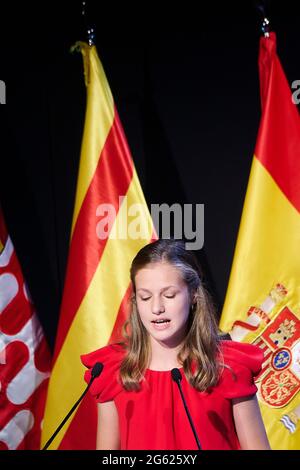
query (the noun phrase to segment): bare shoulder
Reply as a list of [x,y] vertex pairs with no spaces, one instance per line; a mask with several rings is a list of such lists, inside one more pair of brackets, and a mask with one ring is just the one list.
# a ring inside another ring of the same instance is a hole
[[234,421],[241,448],[245,450],[270,450],[270,446],[268,440],[265,428],[260,411],[259,405],[255,394],[248,397],[237,398],[232,400]]
[[110,401],[103,403],[97,403],[98,411],[97,438],[97,443],[96,448],[99,450],[115,450],[120,449],[120,444],[119,421],[118,412],[114,401]]

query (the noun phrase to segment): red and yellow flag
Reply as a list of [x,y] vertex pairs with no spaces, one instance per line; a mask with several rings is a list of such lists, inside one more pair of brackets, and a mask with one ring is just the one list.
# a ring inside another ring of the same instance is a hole
[[221,330],[229,332],[233,340],[257,344],[264,352],[265,360],[261,374],[257,377],[258,395],[262,413],[272,449],[300,449],[300,257],[300,124],[298,110],[292,99],[292,94],[276,52],[276,35],[270,32],[270,37],[262,37],[260,41],[259,64],[262,113],[255,151],[237,241],[229,284],[220,323]]
[[[87,103],[71,239],[63,298],[56,342],[54,361],[48,392],[43,431],[43,445],[47,441],[82,392],[85,386],[83,379],[84,369],[80,361],[80,355],[104,346],[112,339],[118,336],[119,327],[127,316],[127,302],[130,295],[130,282],[129,271],[132,259],[139,249],[156,237],[152,222],[135,169],[109,86],[95,47],[82,43],[77,43],[83,55],[85,80],[87,91]],[[52,443],[49,449],[94,449],[96,437],[96,405],[91,397],[87,394],[74,417],[63,428]]]

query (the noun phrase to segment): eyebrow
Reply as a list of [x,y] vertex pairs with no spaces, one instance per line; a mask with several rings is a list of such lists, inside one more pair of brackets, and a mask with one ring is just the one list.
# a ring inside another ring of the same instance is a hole
[[[177,288],[176,286],[172,285],[168,286],[167,286],[161,289],[161,292],[163,292],[170,288]],[[137,292],[142,291],[144,291],[150,293],[152,292],[147,289],[143,288],[139,288],[138,290],[137,288]]]

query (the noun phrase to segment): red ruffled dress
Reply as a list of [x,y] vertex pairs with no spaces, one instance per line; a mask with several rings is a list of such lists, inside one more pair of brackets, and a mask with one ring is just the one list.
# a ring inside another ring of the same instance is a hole
[[[90,378],[90,370],[96,362],[102,362],[104,367],[101,375],[95,379],[90,389],[91,394],[95,397],[96,401],[101,403],[114,400],[118,412],[121,443],[121,450],[197,450],[195,439],[185,411],[177,384],[172,379],[170,371],[158,371],[147,369],[145,373],[145,379],[141,384],[141,388],[139,392],[126,391],[122,386],[119,379],[119,367],[125,352],[119,345],[110,345],[85,355],[81,356],[82,362],[89,370],[85,372],[84,378],[88,382]],[[250,396],[256,393],[257,389],[253,379],[259,372],[263,361],[263,354],[257,346],[231,341],[222,341],[222,350],[225,364],[229,366],[231,370],[225,367],[218,384],[207,392],[200,392],[190,385],[186,379],[182,369],[182,389],[203,450],[232,450],[240,448],[233,420],[231,399]]]

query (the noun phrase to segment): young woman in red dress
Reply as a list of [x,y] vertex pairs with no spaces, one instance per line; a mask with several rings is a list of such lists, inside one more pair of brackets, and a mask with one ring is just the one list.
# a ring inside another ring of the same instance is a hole
[[130,316],[124,327],[125,339],[123,343],[109,345],[81,357],[83,364],[89,369],[85,374],[85,380],[89,382],[91,369],[96,362],[102,362],[104,366],[102,374],[94,381],[90,389],[98,404],[98,418],[97,449],[129,449],[190,450],[197,449],[197,442],[184,407],[178,386],[171,377],[171,370],[176,367],[182,373],[181,387],[202,449],[232,450],[237,449],[270,449],[256,397],[257,389],[252,378],[259,373],[263,359],[262,351],[254,345],[222,340],[218,332],[213,303],[204,287],[200,270],[195,254],[185,249],[184,241],[161,239],[142,248],[131,263],[131,278],[133,291]]

